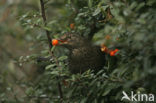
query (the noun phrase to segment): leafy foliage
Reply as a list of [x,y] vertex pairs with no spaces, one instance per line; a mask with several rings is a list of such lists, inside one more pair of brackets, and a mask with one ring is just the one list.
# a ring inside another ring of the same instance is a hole
[[[156,63],[155,59],[156,55],[156,40],[155,36],[156,30],[156,7],[155,9],[156,1],[154,0],[135,1],[131,0],[127,1],[123,0],[73,0],[64,1],[62,0],[45,0],[47,21],[45,26],[39,9],[29,9],[23,12],[19,9],[17,13],[18,17],[18,24],[23,31],[21,36],[22,40],[33,43],[29,49],[35,51],[27,56],[23,56],[13,61],[20,65],[27,63],[34,64],[38,68],[37,70],[36,77],[24,83],[19,80],[17,81],[26,88],[24,97],[16,97],[16,94],[7,99],[7,91],[11,91],[14,93],[13,89],[5,81],[6,76],[5,72],[1,73],[0,80],[0,84],[2,84],[2,90],[0,87],[0,101],[9,102],[18,102],[29,101],[34,102],[69,103],[110,103],[121,102],[122,92],[123,90],[127,92],[133,91],[135,92],[139,91],[142,93],[151,93],[156,94],[155,89],[156,91]],[[62,35],[68,32],[75,33],[91,40],[96,45],[104,44],[110,49],[119,48],[119,53],[114,57],[107,55],[106,65],[97,74],[90,70],[87,71],[82,74],[71,74],[68,69],[68,50],[60,47],[52,47],[50,51],[54,53],[54,57],[51,57],[47,41],[45,30],[50,31],[50,38],[58,38]],[[3,29],[6,25],[1,24],[0,27],[0,33],[4,34],[7,30]],[[61,98],[58,84],[59,82],[61,86],[63,98]],[[70,23],[74,23],[74,28],[70,28]],[[11,35],[17,35],[15,30]],[[11,27],[8,28],[8,30],[12,33]],[[0,37],[4,38],[6,36],[2,35]],[[34,4],[32,7],[37,8]],[[44,60],[42,61],[43,58],[49,58]]]

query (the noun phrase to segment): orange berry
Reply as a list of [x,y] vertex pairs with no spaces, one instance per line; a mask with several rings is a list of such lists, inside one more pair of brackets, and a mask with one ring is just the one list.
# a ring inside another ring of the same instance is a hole
[[70,26],[71,29],[74,29],[75,26],[74,23],[71,23]]
[[101,51],[105,52],[109,51],[108,50],[106,46],[102,46],[104,47],[101,47]]
[[119,40],[119,37],[117,37],[116,40]]
[[115,53],[119,51],[119,49],[115,49],[115,51],[114,49]]
[[115,53],[117,52],[113,51],[110,51],[110,56],[115,56]]
[[106,35],[105,38],[107,40],[111,39],[111,36],[110,35]]
[[53,38],[52,43],[53,46],[58,45],[58,40],[54,39]]
[[69,81],[63,80],[63,82],[64,86],[68,86],[69,83],[67,82]]

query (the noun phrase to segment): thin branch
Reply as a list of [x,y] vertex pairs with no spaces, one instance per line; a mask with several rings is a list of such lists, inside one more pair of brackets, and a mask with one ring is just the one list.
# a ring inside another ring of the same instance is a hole
[[[45,9],[43,0],[40,0],[41,10],[42,17],[46,27],[47,22],[46,24],[47,20],[45,13]],[[51,40],[50,33],[47,29],[46,32],[46,33],[48,40],[50,50],[52,47]]]
[[[47,29],[46,31],[46,34],[48,39],[49,47],[49,51],[50,55],[54,58],[56,64],[59,68],[59,64],[57,59],[51,51],[52,46],[51,41],[50,33]],[[45,27],[47,23],[45,22],[47,22],[47,18],[46,17],[44,4],[43,0],[40,0],[41,10],[43,20],[45,24]],[[61,100],[62,103],[63,98],[63,94],[61,84],[58,80],[58,88]],[[59,80],[59,77],[56,78]]]

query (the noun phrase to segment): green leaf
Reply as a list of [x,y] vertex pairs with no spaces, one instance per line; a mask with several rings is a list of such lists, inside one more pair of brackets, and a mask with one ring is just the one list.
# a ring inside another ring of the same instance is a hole
[[45,55],[48,55],[49,54],[49,50],[45,49],[47,50],[42,50],[41,53]]
[[51,74],[54,75],[59,75],[59,71],[52,71]]
[[88,0],[88,5],[91,9],[92,6],[92,2],[94,2],[92,0]]
[[69,57],[65,56],[62,56],[57,59],[60,61],[62,61],[67,59]]
[[71,0],[68,0],[68,4],[71,4]]
[[101,12],[101,8],[98,7],[93,13],[92,16],[96,16],[97,15]]
[[27,95],[31,95],[34,91],[33,87],[30,87],[26,89],[26,93]]
[[112,90],[110,89],[106,90],[102,95],[103,96],[105,96]]
[[88,98],[83,98],[85,99],[82,99],[80,103],[86,103],[87,99]]
[[50,27],[47,27],[46,26],[42,27],[42,28],[48,31],[52,31]]
[[51,49],[51,51],[55,51],[54,50],[56,47],[57,46],[53,46]]
[[45,70],[46,69],[47,70],[53,68],[55,65],[56,67],[56,64],[53,64],[46,66]]
[[105,11],[108,7],[108,5],[104,6],[101,6],[101,9]]

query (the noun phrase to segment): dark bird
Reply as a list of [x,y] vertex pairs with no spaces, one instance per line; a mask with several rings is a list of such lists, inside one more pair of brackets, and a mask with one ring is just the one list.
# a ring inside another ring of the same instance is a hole
[[66,34],[64,35],[58,40],[62,42],[60,43],[59,44],[59,45],[68,49],[69,51],[69,56],[68,54],[69,62],[69,69],[71,72],[72,73],[82,73],[89,69],[96,71],[94,72],[98,71],[103,68],[103,67],[105,63],[105,53],[101,51],[100,46],[96,46],[91,43],[92,42],[78,35],[70,34]]

